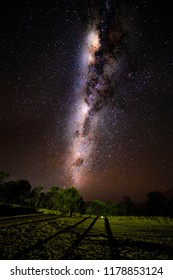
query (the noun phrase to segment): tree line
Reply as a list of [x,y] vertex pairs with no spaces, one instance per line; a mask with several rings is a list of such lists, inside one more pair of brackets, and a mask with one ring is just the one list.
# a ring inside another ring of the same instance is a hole
[[7,204],[11,204],[29,207],[33,209],[46,209],[55,210],[65,215],[72,215],[81,211],[82,207],[83,200],[78,191],[74,186],[67,188],[61,188],[57,186],[52,186],[48,192],[44,192],[44,186],[39,186],[35,188],[32,188],[29,182],[26,180],[9,181],[5,182],[3,180],[9,176],[5,173],[0,171],[0,203]]
[[122,201],[118,203],[116,202],[105,202],[98,200],[93,200],[87,205],[84,201],[78,190],[73,186],[67,187],[69,188],[64,187],[52,186],[46,193],[43,186],[39,186],[33,189],[30,184],[27,180],[6,181],[9,176],[7,173],[0,171],[0,203],[6,205],[4,204],[9,204],[18,205],[31,208],[36,210],[40,209],[44,209],[55,210],[64,215],[68,215],[72,216],[76,213],[93,215],[102,216],[115,216],[119,215],[121,216],[126,215],[130,216],[134,215],[136,216],[140,215],[157,216],[173,216],[173,198],[167,199],[161,192],[157,191],[151,192],[147,194],[147,198],[145,203],[142,208],[138,205],[133,202],[128,196],[124,196]]

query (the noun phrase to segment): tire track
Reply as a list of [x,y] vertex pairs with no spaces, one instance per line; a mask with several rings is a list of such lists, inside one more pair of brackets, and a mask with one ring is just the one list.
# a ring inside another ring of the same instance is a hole
[[97,216],[91,223],[89,226],[79,237],[72,245],[65,253],[62,258],[62,260],[68,260],[72,255],[74,251],[79,244],[86,236],[90,231],[94,225],[98,218]]
[[15,222],[18,220],[28,219],[40,217],[45,216],[45,214],[32,214],[30,215],[13,216],[0,218],[0,225],[5,223],[9,223],[14,221]]
[[82,223],[89,218],[87,217],[83,219],[76,223],[61,230],[60,230],[54,234],[50,236],[49,237],[37,242],[37,243],[29,247],[14,255],[13,256],[12,258],[13,260],[22,259],[27,256],[27,254],[34,250],[39,248],[44,244],[48,242],[56,237],[57,237],[61,234],[67,232],[72,229],[76,227],[78,225]]
[[[17,227],[21,225],[32,223],[34,223],[46,221],[60,218],[61,217],[63,216],[53,216],[55,217],[48,215],[48,216],[44,214],[43,213],[44,217],[41,215],[42,216],[40,219],[39,215],[38,217],[31,218],[29,217],[21,219],[15,219],[13,223],[13,219],[12,219],[9,221],[3,221],[3,223],[0,223],[0,229],[4,229],[12,227]],[[39,219],[37,218],[39,217]],[[1,231],[0,233],[1,235]]]
[[105,226],[108,238],[109,248],[110,246],[111,258],[112,260],[116,260],[114,259],[118,260],[120,259],[120,255],[118,247],[118,242],[114,239],[111,228],[109,222],[108,218],[106,216],[105,219]]

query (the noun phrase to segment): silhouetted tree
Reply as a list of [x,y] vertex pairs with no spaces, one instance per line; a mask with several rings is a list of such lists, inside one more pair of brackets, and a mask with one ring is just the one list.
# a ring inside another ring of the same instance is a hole
[[45,207],[52,210],[56,210],[62,213],[63,214],[69,214],[72,216],[74,213],[82,211],[81,210],[83,201],[82,198],[76,188],[74,187],[73,186],[66,189],[55,186],[54,186],[50,188],[50,190],[44,195],[46,196],[41,196],[40,199],[43,199],[44,197],[45,203],[42,204],[46,206]]
[[51,209],[52,210],[59,210],[57,209],[61,207],[60,206],[59,204],[63,205],[62,204],[62,200],[63,194],[61,189],[57,186],[52,186],[48,192],[47,195],[47,208]]
[[31,186],[29,182],[25,180],[20,180],[16,181],[12,181],[6,182],[0,185],[0,191],[1,195],[4,199],[4,202],[9,203],[14,203],[19,204],[24,200],[26,195],[28,194],[31,189]]
[[169,214],[172,218],[173,216],[173,197],[170,198],[169,210]]
[[119,215],[120,211],[120,208],[118,203],[112,203],[110,206],[110,214],[111,216],[115,216]]
[[8,178],[9,176],[9,174],[5,172],[1,171],[0,172],[0,183],[2,183],[4,179]]
[[163,194],[164,193],[162,193],[158,191],[154,191],[147,194],[147,210],[149,215],[152,216],[164,216],[169,215],[169,202]]
[[43,205],[43,200],[42,202],[43,196],[45,201],[45,196],[43,194],[43,186],[39,186],[34,188],[26,195],[24,203],[28,206],[32,208],[36,209],[40,208],[40,205],[39,204]]
[[70,215],[71,216],[77,212],[80,212],[81,210],[82,202],[82,198],[79,193],[77,189],[73,186],[72,186],[69,188],[64,190],[64,205],[63,209],[65,213],[69,213]]
[[137,214],[137,210],[135,204],[128,196],[124,196],[123,199],[124,200],[120,203],[119,204],[119,215],[123,215],[128,216],[136,215]]
[[107,207],[105,203],[99,200],[95,200],[91,202],[91,203],[86,210],[86,214],[91,214],[99,216],[103,216],[107,214]]

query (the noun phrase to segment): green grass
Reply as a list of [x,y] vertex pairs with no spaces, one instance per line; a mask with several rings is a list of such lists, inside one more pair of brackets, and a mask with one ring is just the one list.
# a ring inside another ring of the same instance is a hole
[[37,211],[38,213],[49,214],[53,214],[57,215],[62,214],[60,212],[56,210],[42,209],[38,209]]
[[160,217],[113,217],[109,219],[114,238],[120,243],[121,253],[122,258],[126,258],[128,256],[133,259],[172,259],[173,255],[170,250],[173,248],[173,219]]
[[[173,219],[160,217],[109,217],[109,221],[115,242],[120,254],[120,259],[173,259]],[[1,229],[0,238],[0,259],[11,259],[18,253],[65,228],[76,223],[84,218],[77,215],[76,217],[60,217],[54,220],[40,222],[20,225],[8,228]],[[24,255],[23,256],[24,259],[61,259],[64,254],[83,233],[92,222],[93,218],[89,218],[83,223],[74,228],[70,231],[65,232],[52,239]],[[110,249],[103,217],[98,219],[89,233],[78,245],[75,249],[71,258],[72,259],[111,259]]]

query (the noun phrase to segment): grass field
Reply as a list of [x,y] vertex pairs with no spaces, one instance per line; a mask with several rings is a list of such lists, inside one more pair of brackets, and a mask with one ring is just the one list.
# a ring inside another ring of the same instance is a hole
[[107,221],[102,217],[97,218],[84,216],[68,217],[64,217],[53,215],[27,215],[19,217],[3,218],[0,219],[0,259],[48,259],[52,260],[57,259],[84,259],[89,260],[101,259],[105,260],[114,259],[173,259],[173,219],[160,217],[108,217]]

